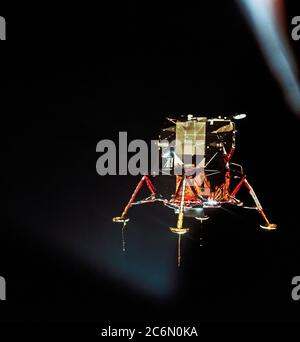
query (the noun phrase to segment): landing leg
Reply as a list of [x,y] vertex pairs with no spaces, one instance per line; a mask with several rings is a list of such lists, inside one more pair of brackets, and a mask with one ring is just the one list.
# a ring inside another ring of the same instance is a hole
[[244,182],[246,186],[256,205],[257,209],[265,221],[265,224],[259,226],[263,229],[270,230],[275,230],[277,227],[277,225],[273,223],[270,223],[266,215],[263,210],[262,206],[259,201],[252,187],[249,183],[246,178],[245,178]]
[[146,182],[146,184],[152,196],[155,196],[155,189],[152,183],[148,177],[149,176],[144,175],[136,187],[128,203],[124,209],[121,216],[119,217],[115,217],[113,218],[113,222],[122,222],[126,221],[130,220],[125,218],[128,211],[136,197],[144,182]]
[[231,194],[231,195],[233,198],[244,183],[255,203],[257,209],[260,214],[264,220],[265,222],[265,224],[259,226],[263,229],[269,230],[273,230],[277,229],[277,225],[273,223],[270,223],[263,209],[261,204],[258,199],[254,191],[254,190],[247,180],[245,176],[244,176],[238,184]]
[[125,229],[126,225],[130,218],[126,218],[126,215],[131,206],[132,206],[135,199],[144,182],[146,183],[147,187],[151,194],[151,198],[155,198],[156,192],[156,191],[151,181],[148,176],[144,175],[136,187],[129,201],[125,207],[121,215],[121,216],[113,218],[113,222],[119,223],[123,223],[122,230],[122,248],[124,252],[125,250]]
[[187,228],[183,228],[184,207],[184,203],[186,184],[186,178],[187,177],[183,176],[182,189],[181,200],[178,217],[177,223],[177,227],[170,227],[171,232],[172,232],[178,235],[178,259],[177,257],[178,264],[177,262],[179,268],[181,264],[181,235],[182,235],[188,232],[190,230]]

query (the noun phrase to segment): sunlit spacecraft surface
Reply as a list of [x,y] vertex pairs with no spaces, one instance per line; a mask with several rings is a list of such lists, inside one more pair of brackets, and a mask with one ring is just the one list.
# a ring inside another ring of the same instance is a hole
[[[260,227],[267,230],[276,230],[277,225],[269,221],[252,187],[247,179],[242,166],[231,161],[236,147],[235,140],[236,131],[235,126],[235,121],[245,118],[247,114],[237,114],[230,117],[219,118],[196,117],[189,115],[179,119],[167,118],[173,125],[162,130],[157,145],[162,157],[161,173],[171,175],[174,179],[174,191],[170,197],[166,198],[155,187],[151,179],[154,175],[143,175],[121,215],[113,218],[114,222],[123,223],[122,235],[124,233],[124,229],[129,220],[127,214],[131,206],[159,202],[171,209],[178,215],[176,227],[170,227],[171,232],[178,235],[178,266],[180,266],[181,258],[180,245],[182,236],[190,230],[184,224],[184,217],[191,217],[202,222],[209,218],[209,212],[211,208],[220,208],[226,204],[257,210],[264,222]],[[254,207],[247,207],[237,197],[238,192],[242,186],[246,187],[254,202]],[[136,202],[136,197],[144,183],[147,187],[151,196]],[[123,236],[123,249],[125,249],[124,235]]]

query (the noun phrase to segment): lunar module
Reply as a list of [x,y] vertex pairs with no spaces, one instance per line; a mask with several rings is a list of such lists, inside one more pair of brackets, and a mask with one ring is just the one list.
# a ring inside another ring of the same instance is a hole
[[[123,224],[122,234],[124,234],[124,229],[129,220],[127,216],[130,207],[147,203],[160,202],[178,215],[176,227],[170,227],[171,232],[178,235],[178,266],[180,266],[181,256],[180,248],[182,235],[186,234],[189,230],[184,224],[184,217],[191,217],[202,222],[209,218],[209,212],[211,208],[219,208],[225,205],[239,206],[244,208],[257,210],[264,222],[260,227],[267,230],[276,230],[277,225],[269,221],[252,187],[247,179],[242,166],[231,161],[236,147],[235,140],[236,132],[235,121],[245,118],[247,114],[237,114],[230,117],[207,118],[188,115],[179,119],[166,118],[173,124],[162,130],[157,143],[157,147],[161,154],[161,161],[159,169],[161,175],[171,176],[174,180],[174,189],[172,195],[166,198],[157,191],[152,180],[153,174],[145,175],[141,178],[130,199],[120,216],[113,218],[113,222],[118,222]],[[255,205],[251,207],[244,206],[243,202],[236,197],[242,186],[245,186],[253,200]],[[151,195],[142,200],[136,201],[137,194],[145,183]],[[124,235],[123,236],[123,249],[125,248]]]

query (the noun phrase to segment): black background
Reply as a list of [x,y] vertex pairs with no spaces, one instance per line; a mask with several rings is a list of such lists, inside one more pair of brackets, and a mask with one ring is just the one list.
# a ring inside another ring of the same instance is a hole
[[[291,300],[291,278],[300,275],[298,181],[299,132],[300,118],[290,110],[275,79],[268,69],[252,34],[234,1],[211,1],[196,5],[188,2],[170,5],[125,3],[95,8],[87,6],[42,8],[34,6],[1,13],[8,21],[8,41],[1,45],[1,114],[2,164],[1,191],[3,214],[0,243],[0,274],[7,279],[7,301],[0,303],[1,322],[6,325],[90,325],[103,326],[108,323],[122,326],[154,323],[211,325],[254,324],[262,325],[295,324],[299,319],[299,303]],[[239,123],[237,149],[234,159],[244,165],[248,177],[272,222],[278,223],[279,231],[269,233],[259,230],[260,217],[256,212],[237,210],[230,212],[216,211],[204,227],[204,247],[199,246],[199,224],[186,220],[192,231],[183,241],[183,266],[178,270],[176,266],[176,238],[167,229],[176,223],[176,218],[166,207],[150,206],[133,208],[127,232],[127,250],[124,255],[121,250],[121,227],[112,223],[112,217],[120,214],[139,178],[130,176],[99,176],[96,172],[96,143],[103,138],[117,141],[119,131],[127,131],[129,139],[155,139],[167,116],[191,113],[212,116],[246,111],[247,119]],[[287,3],[287,31],[292,17],[298,14],[293,1]],[[291,42],[291,46],[299,63],[299,42]]]

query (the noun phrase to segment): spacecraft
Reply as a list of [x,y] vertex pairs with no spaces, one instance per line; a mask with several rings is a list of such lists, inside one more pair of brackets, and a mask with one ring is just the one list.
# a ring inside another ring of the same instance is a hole
[[[173,185],[174,189],[172,195],[168,197],[163,196],[156,188],[153,183],[153,174],[143,175],[131,196],[121,215],[113,218],[113,222],[122,223],[123,249],[125,251],[124,229],[129,220],[127,215],[130,208],[135,205],[158,202],[173,210],[178,215],[176,226],[170,227],[170,231],[178,236],[178,267],[181,262],[181,253],[180,249],[182,236],[190,231],[184,224],[184,217],[192,217],[201,223],[209,218],[210,209],[229,205],[242,207],[246,209],[256,209],[264,221],[259,227],[266,230],[275,230],[277,225],[269,221],[258,198],[247,179],[242,166],[232,161],[236,145],[236,120],[244,119],[247,114],[236,114],[229,117],[220,117],[215,118],[197,117],[190,114],[177,119],[167,118],[172,125],[162,130],[157,143],[157,147],[161,154],[161,161],[160,170],[162,175],[171,176],[174,181]],[[254,202],[254,206],[250,207],[244,205],[242,201],[236,197],[242,185],[247,189]],[[144,199],[136,201],[136,197],[144,184],[148,188],[150,195]]]

